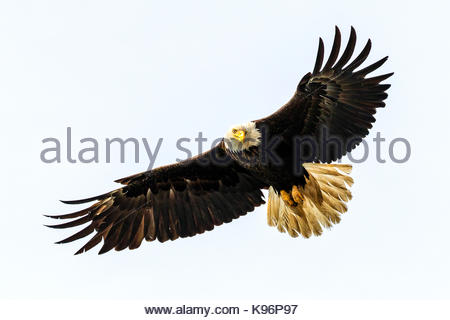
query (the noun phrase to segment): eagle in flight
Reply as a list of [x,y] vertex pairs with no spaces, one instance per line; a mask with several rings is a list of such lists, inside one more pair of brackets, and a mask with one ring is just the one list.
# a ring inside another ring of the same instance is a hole
[[327,60],[323,66],[324,46],[320,38],[316,61],[312,72],[307,73],[300,81],[292,98],[276,112],[265,118],[232,127],[219,144],[206,152],[181,162],[161,167],[117,180],[124,186],[113,191],[86,199],[62,202],[69,204],[95,203],[83,210],[68,214],[48,216],[57,219],[73,219],[68,222],[48,226],[55,229],[68,228],[86,224],[84,228],[58,243],[68,243],[91,235],[90,239],[75,254],[87,251],[103,241],[99,254],[112,250],[137,249],[143,240],[163,242],[197,235],[240,217],[265,203],[262,189],[268,189],[267,222],[293,237],[301,235],[306,238],[321,235],[323,228],[329,228],[340,221],[340,215],[347,210],[346,202],[352,197],[348,188],[354,183],[350,175],[351,165],[330,163],[339,159],[358,145],[367,134],[375,120],[376,109],[385,106],[386,92],[390,84],[379,84],[394,73],[370,77],[366,76],[380,67],[386,61],[386,57],[364,68],[356,70],[368,57],[371,47],[370,39],[359,55],[350,62],[356,43],[356,33],[352,26],[348,43],[340,57],[341,34],[336,26],[333,45]]

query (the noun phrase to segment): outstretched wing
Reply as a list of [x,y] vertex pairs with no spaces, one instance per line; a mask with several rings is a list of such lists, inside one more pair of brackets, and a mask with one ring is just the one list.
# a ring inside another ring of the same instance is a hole
[[57,243],[68,243],[94,233],[94,235],[76,254],[89,250],[103,240],[103,246],[99,253],[104,253],[112,249],[121,250],[127,248],[134,249],[139,247],[144,238],[148,241],[158,240],[162,242],[179,238],[193,236],[244,215],[259,205],[264,204],[263,195],[260,189],[267,187],[249,172],[230,159],[223,148],[223,143],[202,155],[173,165],[163,167],[118,180],[124,187],[96,197],[74,201],[64,201],[69,204],[75,204],[98,201],[88,208],[74,213],[49,217],[60,219],[77,218],[67,223],[48,226],[54,228],[69,228],[87,223],[88,225],[80,231]]
[[[379,83],[390,77],[393,73],[386,74],[366,79],[367,75],[382,66],[388,57],[382,59],[362,69],[355,71],[368,57],[371,47],[370,38],[361,52],[352,62],[348,63],[353,55],[356,42],[356,33],[352,26],[348,43],[341,57],[337,60],[339,55],[341,40],[340,30],[336,27],[334,42],[328,59],[322,69],[324,54],[324,44],[320,38],[317,56],[313,72],[305,75],[300,82],[292,99],[275,113],[268,117],[257,121],[258,126],[267,126],[272,134],[282,135],[286,140],[291,141],[293,136],[308,136],[313,138],[317,144],[313,160],[325,162],[331,162],[341,157],[352,150],[367,135],[375,120],[376,108],[385,107],[383,100],[387,98],[386,91],[391,85]],[[333,142],[321,148],[326,141]]]

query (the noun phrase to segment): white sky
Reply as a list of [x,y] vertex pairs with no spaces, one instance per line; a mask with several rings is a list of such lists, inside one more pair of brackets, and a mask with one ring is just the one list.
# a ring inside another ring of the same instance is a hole
[[[330,2],[308,1],[247,2],[239,1],[90,1],[10,1],[0,3],[0,117],[2,197],[0,235],[2,254],[0,269],[0,297],[31,298],[104,298],[177,299],[388,298],[450,298],[450,277],[448,187],[448,124],[450,112],[448,97],[449,8],[439,2],[349,1]],[[368,64],[388,55],[389,59],[380,72],[394,71],[386,109],[380,111],[368,141],[371,148],[376,130],[389,140],[398,137],[408,138],[413,154],[407,164],[377,163],[372,148],[369,161],[354,167],[353,199],[341,223],[315,239],[293,239],[267,226],[265,206],[231,223],[199,236],[168,243],[144,243],[139,250],[96,256],[97,248],[80,256],[71,255],[85,242],[63,245],[52,244],[74,231],[49,230],[42,225],[53,222],[41,215],[69,212],[75,208],[59,203],[57,199],[76,199],[106,192],[116,187],[112,180],[146,169],[147,165],[144,149],[139,164],[133,163],[132,152],[123,165],[115,157],[110,165],[104,163],[104,156],[99,164],[43,164],[38,157],[46,137],[64,138],[66,127],[72,126],[75,153],[79,150],[80,138],[145,137],[153,148],[159,136],[165,138],[155,165],[167,164],[184,155],[174,146],[177,137],[195,137],[200,130],[209,138],[221,137],[229,126],[268,115],[288,100],[301,77],[313,68],[319,36],[324,38],[326,50],[331,48],[335,25],[339,25],[346,40],[351,24],[357,29],[359,51],[369,36],[374,43]]]

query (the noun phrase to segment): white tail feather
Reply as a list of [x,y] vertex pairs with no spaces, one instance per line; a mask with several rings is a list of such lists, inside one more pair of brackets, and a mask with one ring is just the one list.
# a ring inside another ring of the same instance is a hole
[[333,225],[340,222],[340,214],[347,211],[346,202],[352,198],[351,192],[346,188],[353,185],[353,180],[349,175],[353,166],[345,164],[328,164],[306,163],[302,165],[308,171],[309,176],[304,187],[298,188],[304,200],[295,206],[291,206],[285,202],[277,192],[271,187],[269,188],[268,205],[268,215],[267,217],[269,226],[276,226],[280,232],[286,232],[293,237],[301,235],[307,238],[313,234],[317,236],[322,234],[322,227],[329,228]]

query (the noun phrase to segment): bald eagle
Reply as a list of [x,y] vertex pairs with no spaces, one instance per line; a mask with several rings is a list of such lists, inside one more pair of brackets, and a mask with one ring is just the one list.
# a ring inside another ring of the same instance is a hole
[[[262,189],[268,189],[267,222],[271,225],[295,238],[300,235],[306,238],[320,235],[324,228],[328,228],[340,221],[341,214],[347,211],[346,202],[352,197],[349,188],[353,182],[350,176],[351,165],[330,163],[342,157],[360,143],[374,123],[376,109],[385,106],[386,92],[390,84],[379,84],[394,73],[370,77],[365,77],[386,62],[386,57],[364,68],[355,71],[367,58],[372,45],[370,39],[357,57],[349,63],[355,49],[356,33],[352,26],[347,46],[338,60],[342,35],[336,26],[333,45],[327,61],[323,66],[324,50],[323,40],[319,39],[318,52],[313,70],[301,79],[292,98],[276,112],[265,118],[234,126],[226,133],[222,141],[210,150],[190,159],[116,180],[122,187],[110,192],[86,199],[62,202],[69,204],[95,203],[83,210],[68,214],[48,216],[57,219],[74,219],[69,222],[48,226],[54,228],[68,228],[88,224],[82,230],[57,243],[67,243],[94,234],[76,254],[89,250],[104,240],[99,255],[113,249],[118,250],[139,248],[143,240],[163,242],[197,235],[240,217],[265,203]],[[324,133],[333,139],[331,146],[321,148]]]

